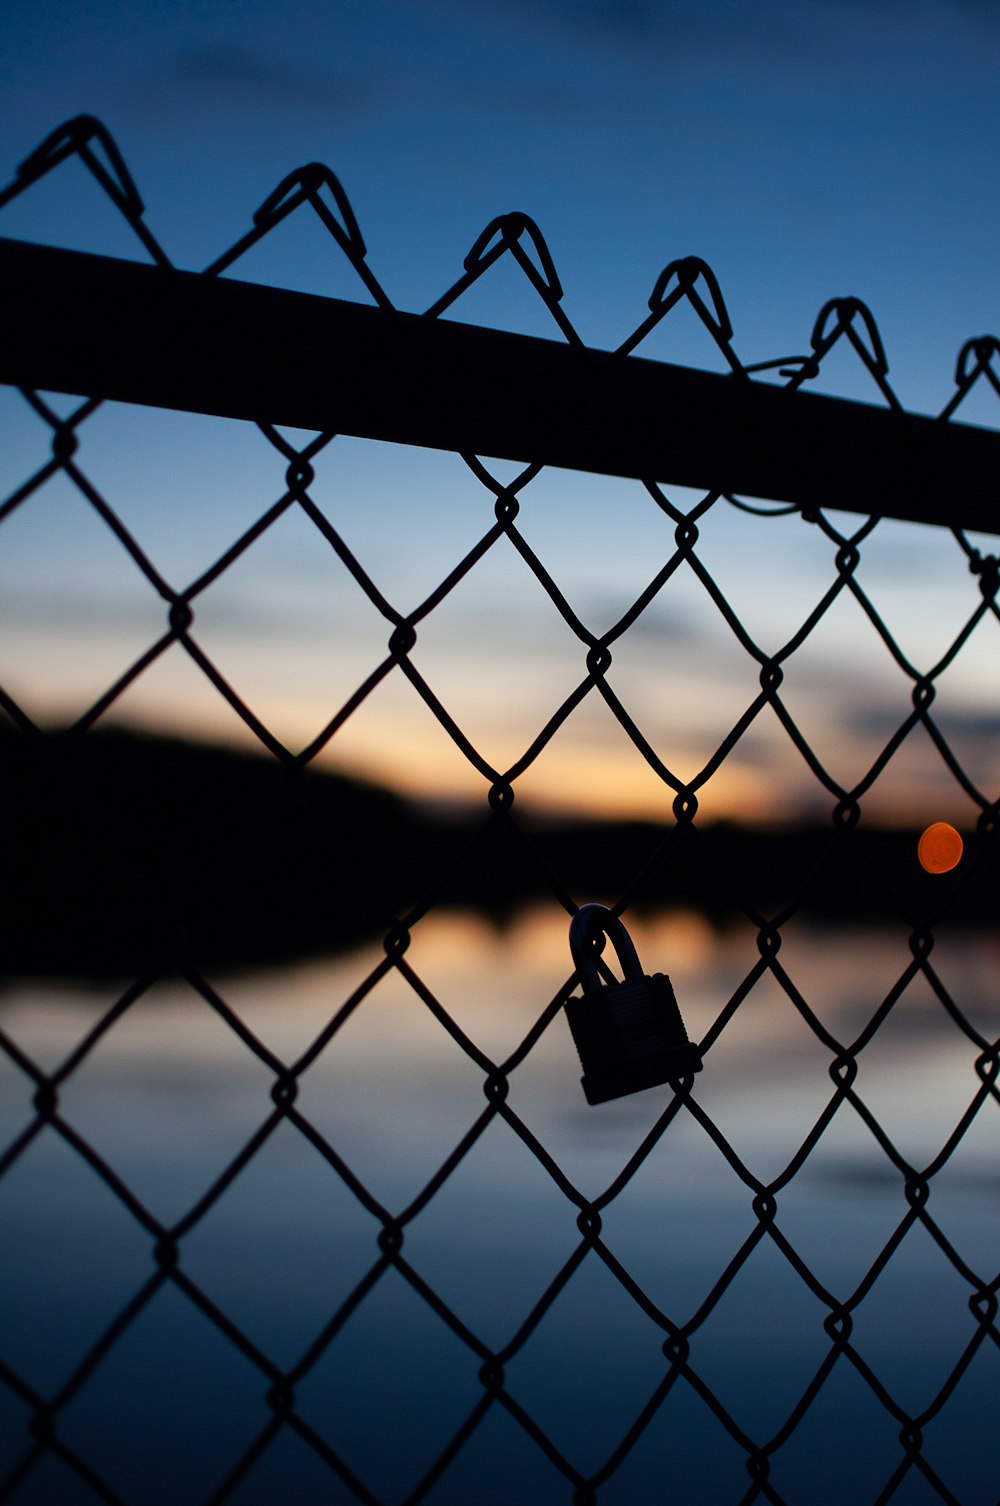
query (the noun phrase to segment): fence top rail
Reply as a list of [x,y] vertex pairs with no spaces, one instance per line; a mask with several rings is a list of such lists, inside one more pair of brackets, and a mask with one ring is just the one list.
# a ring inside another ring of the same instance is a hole
[[1000,532],[1000,432],[757,381],[742,372],[719,374],[616,353],[240,281],[0,238],[0,295],[4,332],[0,348],[0,381],[16,385],[614,475],[647,479],[794,504],[804,510],[830,508],[994,533]]

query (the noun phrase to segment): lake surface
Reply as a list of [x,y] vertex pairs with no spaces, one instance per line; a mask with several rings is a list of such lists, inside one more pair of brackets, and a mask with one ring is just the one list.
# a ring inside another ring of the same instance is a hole
[[[574,1479],[607,1472],[595,1489],[600,1503],[741,1502],[752,1485],[745,1460],[793,1425],[769,1459],[774,1499],[816,1505],[879,1501],[905,1458],[893,1407],[914,1418],[933,1405],[980,1330],[968,1299],[1000,1274],[1000,1103],[988,1094],[929,1190],[930,1229],[910,1214],[901,1174],[855,1107],[844,1102],[802,1168],[777,1193],[777,1219],[712,1305],[715,1284],[758,1226],[749,1187],[721,1151],[708,1120],[761,1183],[779,1179],[831,1099],[830,1055],[770,972],[757,982],[711,1047],[692,1095],[603,1214],[602,1255],[589,1249],[505,1369],[504,1389],[439,1476],[432,1470],[484,1397],[481,1353],[506,1347],[581,1245],[576,1208],[557,1175],[592,1200],[612,1185],[672,1099],[666,1086],[590,1109],[564,1015],[556,1016],[510,1079],[509,1106],[555,1164],[545,1165],[505,1119],[496,1116],[405,1229],[401,1271],[380,1253],[380,1218],[349,1186],[351,1177],[392,1217],[408,1210],[484,1111],[483,1074],[401,973],[391,970],[354,1010],[304,1074],[296,1108],[338,1157],[343,1177],[302,1130],[284,1120],[180,1241],[179,1279],[155,1283],[154,1237],[62,1134],[44,1127],[0,1180],[0,1496],[18,1503],[209,1501],[228,1482],[233,1503],[403,1501],[424,1483],[430,1503],[572,1502]],[[175,981],[151,988],[96,1043],[60,1089],[59,1113],[155,1220],[171,1228],[188,1216],[271,1114],[274,1073],[191,986]],[[482,1054],[499,1063],[515,1051],[570,973],[565,921],[555,909],[527,911],[502,932],[467,914],[432,914],[418,926],[404,960]],[[973,1045],[918,974],[860,1055],[856,1090],[903,1158],[928,1169],[983,1090]],[[994,1506],[1000,1491],[1000,1342],[995,1324],[923,1431],[923,1452],[890,1499],[911,1503],[943,1499]],[[790,923],[778,960],[821,1024],[843,1042],[855,1041],[912,960],[904,933],[824,932]],[[267,1053],[289,1065],[305,1053],[383,954],[374,947],[265,974],[211,978],[212,986]],[[672,914],[628,922],[646,967],[670,973],[692,1039],[701,1039],[760,956],[750,926],[715,934],[699,916]],[[0,999],[2,1037],[45,1072],[56,1071],[116,999],[116,986],[9,983]],[[1000,1034],[999,937],[942,935],[932,955],[936,975],[976,1031],[992,1042]],[[31,1078],[7,1053],[0,1054],[0,1154],[33,1122]],[[831,1348],[825,1303],[789,1258],[790,1251],[837,1302],[854,1306],[851,1342],[807,1409],[795,1411]],[[56,1399],[90,1353],[93,1366],[58,1411],[55,1432],[76,1468],[49,1450],[32,1463],[26,1395]],[[670,1372],[657,1313],[691,1330],[689,1363],[632,1442],[630,1432]],[[272,1376],[298,1368],[293,1423],[269,1427]],[[104,1353],[93,1349],[134,1301],[137,1313]],[[338,1311],[344,1320],[327,1345],[311,1349]],[[902,1227],[901,1240],[882,1269],[875,1264]]]

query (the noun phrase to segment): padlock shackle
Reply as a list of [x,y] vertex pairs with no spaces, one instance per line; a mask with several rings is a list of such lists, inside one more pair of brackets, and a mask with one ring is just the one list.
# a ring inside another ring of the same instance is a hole
[[614,947],[625,979],[637,979],[643,976],[638,954],[627,929],[621,919],[603,904],[592,902],[581,906],[571,921],[569,931],[571,955],[584,993],[594,993],[602,986],[596,962],[603,949],[596,945],[598,934],[604,934],[610,939]]

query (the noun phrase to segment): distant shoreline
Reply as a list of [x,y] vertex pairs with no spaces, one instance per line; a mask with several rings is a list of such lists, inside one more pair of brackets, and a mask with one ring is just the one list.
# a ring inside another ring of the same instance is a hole
[[953,874],[930,878],[916,863],[916,831],[859,826],[851,831],[813,824],[782,829],[722,823],[677,827],[640,822],[540,819],[518,809],[513,821],[488,811],[436,814],[375,785],[317,770],[291,780],[277,762],[176,739],[108,729],[76,737],[38,736],[0,732],[5,814],[0,876],[0,974],[79,977],[131,975],[187,957],[204,966],[247,967],[334,953],[385,934],[413,908],[458,907],[502,920],[547,895],[613,903],[626,894],[635,910],[687,908],[721,929],[741,915],[760,925],[780,920],[790,907],[803,918],[832,924],[921,926],[938,920],[949,928],[1000,928],[1000,865],[995,842],[978,852],[973,843]]

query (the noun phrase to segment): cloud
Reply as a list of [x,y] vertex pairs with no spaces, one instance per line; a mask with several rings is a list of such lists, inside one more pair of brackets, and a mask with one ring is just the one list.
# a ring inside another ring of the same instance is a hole
[[[944,699],[930,706],[930,715],[947,738],[995,747],[1000,745],[1000,713],[985,709],[950,707]],[[856,708],[850,718],[852,726],[859,732],[868,732],[887,738],[898,728],[911,709],[904,699],[898,705],[886,706],[884,701]]]
[[366,114],[379,103],[379,89],[374,83],[349,74],[301,67],[260,49],[223,42],[183,46],[166,61],[163,77],[168,87],[208,97],[257,105],[266,104],[296,108],[311,107],[346,115]]
[[[675,70],[696,60],[716,68],[726,60],[786,67],[793,64],[826,71],[857,67],[859,49],[875,48],[872,66],[883,66],[882,49],[889,37],[928,27],[940,30],[959,25],[978,43],[991,43],[997,36],[995,0],[769,0],[749,5],[746,0],[485,0],[479,10],[509,24],[511,17],[537,36],[544,31],[585,47],[597,47],[654,63],[658,71],[671,64]],[[443,0],[444,4],[456,10],[456,0]]]
[[508,0],[509,3],[529,8],[549,19],[579,31],[611,35],[640,41],[659,32],[665,9],[674,10],[645,0]]
[[809,12],[808,0],[797,0],[795,6],[786,0],[767,6],[747,6],[744,0],[489,0],[484,10],[498,16],[518,16],[527,26],[561,33],[577,42],[645,54],[652,50],[658,58],[697,51],[739,50],[789,41],[802,27],[801,11]]

